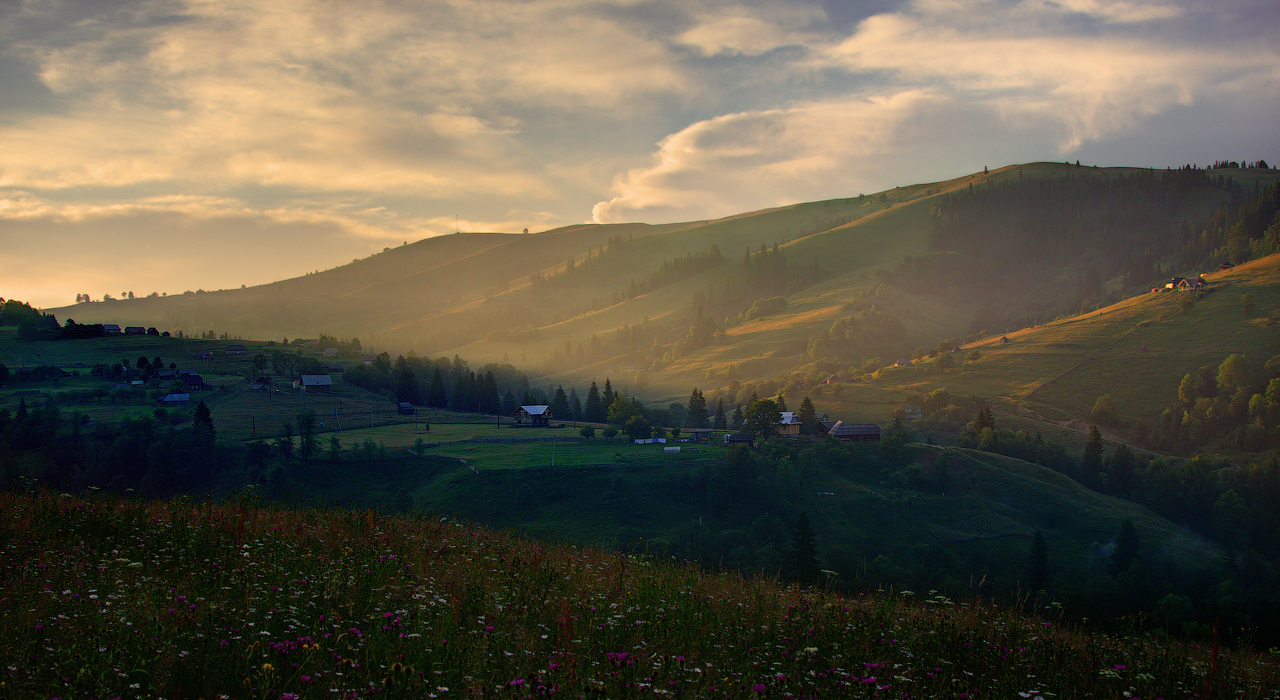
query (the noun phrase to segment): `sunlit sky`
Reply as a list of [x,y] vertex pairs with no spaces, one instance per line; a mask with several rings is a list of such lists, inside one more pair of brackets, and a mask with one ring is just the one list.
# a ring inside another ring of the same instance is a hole
[[572,223],[693,220],[956,177],[989,167],[1041,160],[1161,167],[1226,159],[1280,161],[1280,7],[1274,0],[1175,1],[779,0],[728,3],[697,0],[433,0],[414,2],[0,0],[0,295],[48,308],[70,304],[80,292],[94,297],[250,286],[336,266],[401,243],[455,231],[538,231]]

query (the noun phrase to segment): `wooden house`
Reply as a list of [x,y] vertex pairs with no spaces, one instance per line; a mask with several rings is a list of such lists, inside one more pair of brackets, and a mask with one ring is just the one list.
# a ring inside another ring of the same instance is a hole
[[211,350],[199,350],[196,354],[198,359],[202,359],[207,360],[212,358],[213,354]]
[[111,323],[106,324],[102,324],[103,334],[109,335],[122,333],[121,327],[117,324]]
[[514,419],[513,427],[548,427],[553,416],[551,409],[548,405],[528,405],[517,408],[512,414]]
[[397,409],[398,414],[403,415],[415,415],[415,407],[409,402],[398,402]]
[[708,441],[711,439],[713,432],[713,428],[692,428],[689,432],[691,441]]
[[239,344],[228,345],[224,352],[225,355],[244,355],[248,352],[246,346]]
[[161,400],[161,403],[169,404],[188,403],[190,398],[189,393],[170,393]]
[[781,419],[776,425],[779,436],[788,437],[798,437],[800,434],[801,424],[800,420],[795,412],[787,411],[781,413]]
[[879,425],[872,424],[847,424],[842,421],[837,421],[829,432],[831,436],[845,442],[880,442],[882,430]]
[[206,390],[210,388],[205,382],[201,376],[197,374],[186,374],[179,376],[178,381],[182,383],[189,392]]
[[301,375],[299,380],[294,383],[295,388],[299,388],[303,391],[322,390],[326,392],[331,392],[332,384],[332,379],[330,375],[326,374],[320,375]]
[[734,433],[726,433],[724,437],[724,443],[727,445],[743,444],[754,448],[756,445],[756,437],[754,433],[744,432],[736,432]]
[[145,335],[146,331],[145,327],[135,326],[129,326],[124,328],[124,334],[131,335]]

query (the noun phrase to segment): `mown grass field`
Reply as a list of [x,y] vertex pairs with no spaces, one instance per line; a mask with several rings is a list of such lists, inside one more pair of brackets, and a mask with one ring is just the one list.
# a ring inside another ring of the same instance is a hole
[[956,604],[945,596],[905,591],[854,597],[780,586],[772,581],[701,573],[692,567],[589,548],[555,545],[435,518],[398,518],[351,510],[263,508],[249,499],[155,502],[37,493],[0,493],[0,599],[6,632],[0,639],[2,692],[11,697],[247,697],[288,699],[330,697],[717,697],[989,697],[1280,698],[1275,656],[1158,640],[1142,634],[1108,635],[1063,625],[1052,609],[1021,614],[982,603]]

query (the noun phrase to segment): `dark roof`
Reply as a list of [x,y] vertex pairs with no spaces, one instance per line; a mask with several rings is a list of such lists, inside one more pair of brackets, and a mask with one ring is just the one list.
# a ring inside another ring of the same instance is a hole
[[332,378],[327,374],[321,375],[301,375],[300,380],[302,386],[332,386]]
[[862,435],[881,435],[882,429],[877,424],[847,424],[842,421],[839,421],[830,429],[829,434],[834,437]]

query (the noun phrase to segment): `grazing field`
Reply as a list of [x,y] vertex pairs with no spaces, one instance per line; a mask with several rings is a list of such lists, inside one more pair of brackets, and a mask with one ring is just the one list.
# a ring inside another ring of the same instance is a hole
[[976,601],[963,605],[931,592],[901,590],[852,598],[728,574],[712,575],[650,558],[540,542],[442,519],[386,517],[372,511],[262,508],[248,495],[226,501],[147,501],[35,491],[0,493],[0,597],[6,633],[0,639],[2,692],[9,697],[250,697],[264,698],[457,697],[813,697],[1278,698],[1277,657],[1198,644],[1172,643],[1144,634],[1102,634],[1062,624],[1055,611],[1025,601],[1026,614]]

